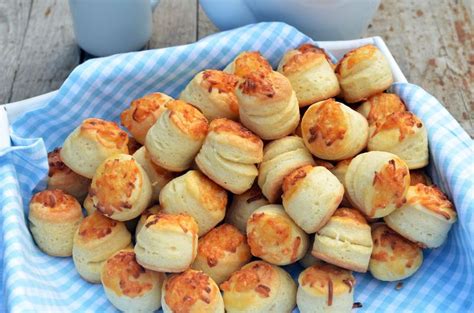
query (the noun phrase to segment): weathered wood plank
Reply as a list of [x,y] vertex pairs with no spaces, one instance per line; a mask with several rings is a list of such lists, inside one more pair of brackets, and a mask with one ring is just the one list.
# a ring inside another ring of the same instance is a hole
[[198,12],[198,39],[200,39],[214,33],[219,31],[215,25],[210,21],[203,9],[201,5],[199,5]]
[[78,64],[79,58],[79,50],[74,41],[74,37],[72,27],[72,22],[69,11],[67,1],[50,0],[32,1],[31,12],[24,37],[21,52],[19,58],[19,65],[15,79],[11,91],[10,101],[16,101],[42,94],[57,89],[61,85],[72,70]]
[[19,65],[19,58],[23,45],[23,41],[28,25],[29,16],[31,8],[31,0],[22,0],[16,1],[0,0],[0,74],[0,103],[6,103],[11,101],[11,96],[13,84],[15,80]]
[[367,35],[382,35],[388,46],[410,82],[418,84],[439,99],[470,135],[474,137],[474,69],[474,40],[473,25],[468,8],[459,1],[452,0],[428,1],[421,1],[409,0],[405,1],[393,0],[385,0],[381,6],[368,31]]
[[152,37],[149,43],[149,48],[158,48],[185,44],[190,43],[195,41],[197,37],[197,0],[161,0],[153,15],[154,23],[154,27]]

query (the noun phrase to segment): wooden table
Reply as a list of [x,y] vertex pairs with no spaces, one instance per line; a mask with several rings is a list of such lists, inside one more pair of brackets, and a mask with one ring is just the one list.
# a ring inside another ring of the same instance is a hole
[[[367,36],[379,35],[383,37],[410,82],[420,85],[439,99],[466,130],[470,135],[474,137],[474,35],[472,19],[473,5],[472,0],[432,0],[428,1],[404,0],[384,0],[366,33]],[[0,103],[16,101],[45,93],[57,89],[80,61],[80,52],[74,41],[72,26],[67,0],[0,0]],[[154,14],[154,33],[148,47],[156,48],[189,43],[217,31],[199,6],[197,0],[162,0]]]

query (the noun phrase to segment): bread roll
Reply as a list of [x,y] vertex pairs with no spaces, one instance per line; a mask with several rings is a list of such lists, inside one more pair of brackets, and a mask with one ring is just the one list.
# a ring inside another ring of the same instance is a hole
[[139,232],[136,238],[136,244],[134,249],[137,256],[137,262],[147,269],[163,272],[181,272],[187,269],[191,265],[195,258],[197,253],[198,235],[198,226],[194,219],[190,216],[185,214],[176,214],[176,215],[159,212],[159,213],[148,217],[144,225]]
[[426,186],[422,184],[409,187],[406,199],[406,203],[386,217],[384,219],[388,226],[401,235],[410,240],[417,243],[422,247],[432,248],[436,248],[442,245],[446,239],[449,231],[457,219],[457,215],[452,204],[442,192],[435,186]]
[[64,257],[72,255],[73,237],[83,218],[81,207],[77,200],[63,191],[58,189],[52,189],[39,192],[34,195],[30,201],[28,218],[29,222],[29,227],[35,241],[40,249],[49,255]]
[[150,204],[152,192],[151,184],[145,172],[138,162],[131,155],[117,154],[107,159],[99,166],[93,179],[89,193],[92,199],[94,207],[106,216],[119,221],[125,221],[133,219],[141,214]]
[[208,178],[199,171],[191,170],[187,173],[172,180],[163,188],[160,194],[160,204],[164,212],[170,214],[177,214],[182,213],[187,214],[193,217],[199,226],[198,236],[202,236],[224,219],[227,202],[227,192]]
[[312,253],[316,257],[329,263],[351,270],[359,272],[365,272],[367,271],[373,246],[370,227],[361,213],[354,209],[345,208],[341,208],[336,210],[334,214],[323,228],[321,228],[315,236]]
[[48,153],[48,163],[49,167],[47,189],[53,190],[54,189],[59,189],[74,197],[79,201],[83,201],[87,194],[91,181],[91,180],[76,173],[66,166],[61,159],[60,154],[61,148],[57,148]]
[[425,185],[429,186],[433,185],[431,178],[429,177],[423,169],[419,169],[417,170],[410,170],[410,186],[414,186],[420,183]]
[[421,168],[427,165],[429,161],[428,148],[428,142],[427,131],[420,119],[409,111],[392,113],[383,120],[376,121],[370,128],[368,146],[368,151],[386,151],[397,155],[405,161],[409,169],[416,169]]
[[107,158],[113,155],[120,153],[128,154],[128,137],[127,133],[121,130],[116,123],[111,122],[96,118],[88,118],[67,137],[60,152],[60,158],[67,166],[80,175],[89,178],[93,177],[98,166]]
[[333,214],[341,202],[344,194],[344,187],[334,175],[325,167],[319,166],[306,165],[295,170],[285,177],[283,185],[283,206],[286,212],[293,220],[293,221],[307,233],[314,233],[321,229]]
[[348,107],[332,99],[312,104],[305,113],[302,119],[301,124],[302,137],[306,146],[312,154],[319,158],[327,160],[340,160],[349,158],[354,156],[365,148],[368,140],[368,125],[366,119],[360,114]]
[[372,226],[373,249],[369,265],[369,269],[372,275],[376,278],[383,281],[395,281],[402,280],[411,276],[420,268],[423,260],[423,254],[421,248],[414,243],[401,236],[382,223],[377,223]]
[[391,69],[389,64],[385,57],[379,49],[373,45],[369,44],[355,49],[347,53],[339,62],[335,71],[338,78],[344,100],[349,103],[353,103],[364,100],[387,89],[392,84],[393,80]]
[[263,157],[263,145],[262,140],[238,123],[227,119],[215,119],[210,124],[209,132],[199,153],[196,157],[195,161],[201,171],[216,183],[225,189],[230,191],[235,194],[241,194],[251,188],[254,181],[258,174],[258,170],[255,164],[261,162]]
[[[349,165],[352,160],[352,158],[342,160],[336,163],[336,165],[329,169],[332,174],[336,176],[343,186],[345,183],[345,175],[349,166]],[[340,204],[341,207],[350,207],[351,205],[350,201],[348,199],[347,191],[345,185],[344,188],[345,190],[343,198]]]
[[180,94],[180,100],[186,101],[199,109],[209,121],[219,118],[226,118],[234,120],[238,120],[239,116],[239,107],[235,93],[235,89],[238,82],[238,78],[232,74],[216,70],[205,70],[197,74]]
[[340,92],[339,83],[334,72],[334,67],[329,57],[324,50],[317,47],[311,44],[304,44],[295,49],[289,50],[283,57],[278,67],[278,71],[287,77],[290,81],[292,86],[295,91],[300,108],[322,100],[337,96]]
[[224,304],[222,296],[217,285],[209,276],[202,272],[189,269],[184,272],[179,274],[175,274],[168,277],[163,285],[162,296],[162,307],[164,313],[174,313],[181,312],[198,313],[202,312],[211,313],[224,313]]
[[370,218],[377,218],[385,216],[389,214],[397,208],[401,207],[405,201],[407,192],[410,182],[410,177],[408,168],[405,162],[397,156],[388,152],[372,151],[357,156],[352,160],[347,170],[345,177],[345,185],[348,196],[353,205]]
[[153,205],[142,212],[139,219],[135,229],[135,236],[136,238],[138,234],[141,229],[145,224],[147,219],[152,215],[158,214],[159,211],[161,211],[161,209],[160,205]]
[[124,223],[109,219],[97,211],[92,214],[84,218],[75,234],[72,255],[76,269],[82,278],[92,283],[100,283],[100,276],[103,264],[109,257],[119,250],[131,247],[131,236]]
[[289,80],[284,76],[277,72],[262,73],[254,72],[244,77],[241,81],[236,91],[239,107],[240,120],[242,124],[254,132],[263,139],[268,140],[279,139],[292,133],[298,125],[300,117],[299,111],[298,100]]
[[306,233],[294,223],[292,219],[286,214],[281,205],[266,205],[254,211],[248,220],[247,225],[247,240],[253,255],[273,264],[280,265],[285,265],[293,263],[297,261],[303,257],[307,250],[308,244],[308,237]]
[[223,224],[215,228],[199,239],[197,256],[194,262],[191,266],[194,269],[202,271],[208,275],[218,284],[228,279],[231,274],[239,269],[248,262],[251,258],[250,250],[245,237],[237,228],[229,224]]
[[199,151],[206,136],[208,129],[208,122],[204,115],[197,109],[183,101],[179,100],[175,100],[166,104],[166,110],[159,117],[155,124],[149,130],[146,137],[145,144],[147,150],[150,154],[152,161],[156,164],[170,171],[174,171],[178,172],[183,171],[190,167],[194,158]]
[[166,109],[166,104],[174,99],[165,94],[157,92],[146,95],[141,98],[132,101],[130,107],[126,109],[121,113],[120,117],[122,125],[127,128],[134,138],[143,145],[145,142],[146,135],[149,129],[154,125],[158,118]]
[[84,200],[83,205],[84,209],[85,208],[87,215],[88,216],[92,214],[92,213],[96,211],[96,209],[92,200],[92,197],[88,194]]
[[281,201],[283,178],[294,170],[305,165],[313,165],[314,163],[311,153],[306,148],[302,139],[296,136],[289,136],[271,142],[266,145],[264,149],[264,155],[263,160],[259,167],[258,183],[263,193],[271,203],[276,203]]
[[103,267],[101,273],[101,280],[107,299],[118,309],[124,312],[153,312],[157,310],[161,307],[161,291],[165,275],[164,273],[155,272],[144,268],[137,263],[135,254],[133,249],[123,249],[108,258]]
[[247,51],[239,54],[232,62],[228,64],[224,70],[225,72],[233,74],[241,78],[245,77],[252,73],[258,72],[259,73],[268,73],[272,71],[272,68],[268,61],[257,51]]
[[225,219],[226,223],[233,224],[241,233],[246,233],[246,229],[247,221],[250,216],[254,211],[262,206],[269,204],[268,200],[264,196],[261,191],[258,185],[254,184],[252,188],[240,195],[233,195],[233,198],[231,204],[227,210]]
[[159,199],[159,194],[162,188],[170,181],[175,177],[175,173],[167,170],[152,162],[150,154],[147,151],[145,147],[142,147],[134,153],[133,156],[135,159],[141,166],[147,175],[151,184],[152,192],[151,201],[156,203]]
[[380,93],[370,97],[360,105],[356,110],[365,117],[368,121],[369,125],[373,124],[378,121],[384,119],[389,115],[396,112],[406,112],[406,107],[402,100],[400,99],[398,95],[389,93]]
[[296,284],[288,273],[277,266],[269,264],[263,261],[254,261],[244,266],[238,271],[233,273],[227,281],[220,285],[223,292],[223,296],[226,312],[231,313],[243,312],[250,313],[264,312],[273,313],[287,313],[292,311],[295,306],[296,290]]
[[301,313],[329,312],[340,313],[352,311],[354,291],[356,281],[351,272],[347,270],[342,269],[330,264],[318,264],[312,266],[301,272],[298,278],[299,286],[297,292],[297,305]]

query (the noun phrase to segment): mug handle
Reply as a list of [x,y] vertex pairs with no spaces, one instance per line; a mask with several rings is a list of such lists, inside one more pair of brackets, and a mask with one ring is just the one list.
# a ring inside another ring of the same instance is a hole
[[152,12],[154,11],[158,4],[159,4],[160,0],[150,0],[150,3]]

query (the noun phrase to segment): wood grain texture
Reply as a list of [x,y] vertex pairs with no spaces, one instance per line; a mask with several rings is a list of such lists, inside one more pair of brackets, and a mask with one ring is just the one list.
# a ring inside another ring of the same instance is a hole
[[214,33],[219,31],[217,27],[210,21],[203,9],[201,5],[199,5],[198,12],[198,39],[200,39]]

